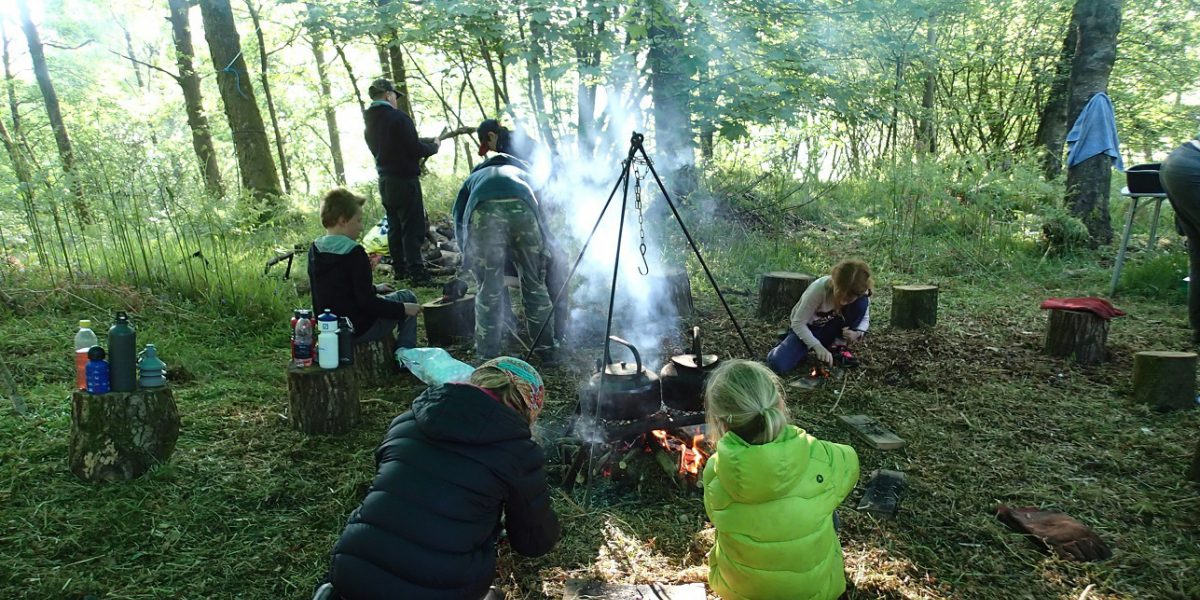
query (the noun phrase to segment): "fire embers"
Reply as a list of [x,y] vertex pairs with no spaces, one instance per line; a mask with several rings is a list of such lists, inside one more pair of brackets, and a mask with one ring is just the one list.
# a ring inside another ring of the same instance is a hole
[[586,484],[590,487],[600,481],[612,484],[618,488],[641,488],[644,482],[661,489],[663,473],[673,482],[676,489],[682,490],[699,488],[704,465],[711,452],[704,438],[702,425],[668,426],[664,428],[647,430],[632,436],[604,443],[584,443],[578,446],[560,446],[564,464],[570,465],[564,474],[563,485],[569,490],[578,485]]
[[652,430],[648,439],[657,443],[658,456],[666,456],[668,460],[658,459],[663,468],[670,473],[672,468],[677,479],[681,479],[686,483],[698,486],[704,466],[711,452],[703,434],[703,426],[693,426],[674,431],[660,430]]

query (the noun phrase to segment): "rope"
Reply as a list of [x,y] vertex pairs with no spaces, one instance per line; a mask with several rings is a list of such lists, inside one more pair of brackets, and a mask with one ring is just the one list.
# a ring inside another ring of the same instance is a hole
[[235,88],[240,96],[244,99],[249,99],[240,86],[240,76],[239,72],[232,68],[233,65],[242,53],[240,49],[239,51],[222,71],[232,74],[235,79]]

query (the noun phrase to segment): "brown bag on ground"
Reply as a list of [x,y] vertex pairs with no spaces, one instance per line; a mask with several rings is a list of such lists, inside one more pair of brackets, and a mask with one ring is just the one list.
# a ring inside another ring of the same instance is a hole
[[1052,511],[1042,511],[1035,507],[1025,507],[1011,508],[1006,505],[1000,505],[997,509],[997,518],[1006,525],[1015,531],[1029,535],[1036,539],[1045,547],[1053,549],[1062,559],[1084,562],[1103,560],[1111,558],[1111,552],[1107,545],[1089,528],[1066,514]]

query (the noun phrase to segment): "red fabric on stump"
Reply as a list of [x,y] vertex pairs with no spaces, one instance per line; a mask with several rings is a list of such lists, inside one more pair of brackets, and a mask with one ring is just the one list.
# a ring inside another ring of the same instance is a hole
[[1041,309],[1076,310],[1088,311],[1106,320],[1126,315],[1125,312],[1115,307],[1107,300],[1095,297],[1077,297],[1075,298],[1049,298],[1040,305]]

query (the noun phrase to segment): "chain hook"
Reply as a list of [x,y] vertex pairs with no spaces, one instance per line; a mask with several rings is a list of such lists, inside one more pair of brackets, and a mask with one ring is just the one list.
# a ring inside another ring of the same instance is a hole
[[642,197],[642,181],[644,177],[644,173],[639,166],[645,162],[638,160],[634,169],[635,183],[634,189],[635,193],[635,206],[637,210],[640,240],[639,250],[643,265],[638,267],[638,272],[643,276],[647,276],[650,271],[646,257],[647,249],[645,238],[644,217]]

